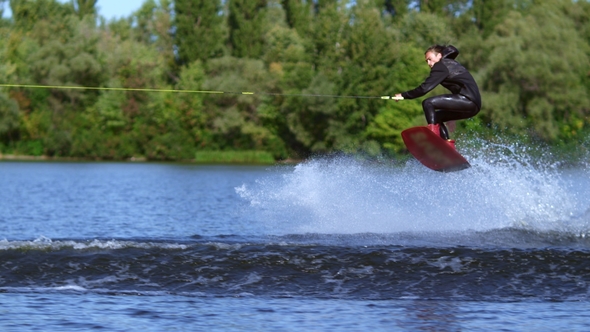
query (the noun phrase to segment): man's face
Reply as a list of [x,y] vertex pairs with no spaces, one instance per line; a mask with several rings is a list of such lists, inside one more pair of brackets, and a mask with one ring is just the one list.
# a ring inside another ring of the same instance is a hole
[[442,55],[441,53],[437,53],[430,51],[425,54],[425,58],[428,65],[431,69],[437,62],[441,61]]

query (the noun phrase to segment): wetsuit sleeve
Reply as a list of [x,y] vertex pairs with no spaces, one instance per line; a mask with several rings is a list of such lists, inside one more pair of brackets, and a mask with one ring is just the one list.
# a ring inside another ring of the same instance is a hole
[[407,91],[402,93],[403,99],[412,99],[420,97],[424,95],[432,90],[443,81],[449,74],[448,68],[440,62],[438,62],[431,68],[430,74],[420,86],[412,90]]

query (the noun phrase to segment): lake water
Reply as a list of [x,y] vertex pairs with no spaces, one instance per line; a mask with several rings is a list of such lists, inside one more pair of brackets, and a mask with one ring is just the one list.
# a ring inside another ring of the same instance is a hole
[[521,330],[587,331],[590,327],[590,168],[587,164],[574,167],[532,161],[510,148],[510,153],[486,154],[466,153],[474,167],[460,172],[443,174],[427,170],[413,160],[400,164],[389,161],[366,161],[352,157],[317,159],[291,166],[215,166],[155,163],[59,162],[0,162],[0,331],[63,331],[101,328],[116,331],[202,330],[221,331],[369,331],[457,331]]

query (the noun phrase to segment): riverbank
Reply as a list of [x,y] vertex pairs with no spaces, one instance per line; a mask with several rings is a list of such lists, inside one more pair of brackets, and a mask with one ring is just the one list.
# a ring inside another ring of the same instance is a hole
[[231,152],[209,151],[207,152],[197,152],[195,159],[179,160],[151,160],[144,157],[133,157],[125,159],[119,159],[115,160],[111,159],[73,157],[50,156],[44,155],[39,156],[12,154],[4,154],[0,153],[0,161],[68,161],[77,162],[100,161],[133,162],[174,162],[204,164],[246,164],[261,165],[284,164],[297,164],[304,160],[290,158],[282,160],[276,160],[269,154],[253,153],[249,151]]

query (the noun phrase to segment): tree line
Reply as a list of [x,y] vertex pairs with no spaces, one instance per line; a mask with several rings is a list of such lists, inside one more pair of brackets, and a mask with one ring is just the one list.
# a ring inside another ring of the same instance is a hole
[[[97,0],[74,0],[64,3],[53,0],[0,0],[11,9],[12,17],[0,20],[0,153],[122,160],[132,158],[155,160],[190,160],[200,151],[268,151],[275,159],[304,158],[313,154],[362,151],[373,155],[405,153],[399,132],[408,127],[425,123],[420,100],[397,102],[375,98],[340,98],[344,96],[387,96],[416,87],[430,72],[424,61],[424,49],[433,44],[454,44],[461,52],[457,59],[471,71],[482,90],[483,108],[475,118],[459,122],[458,132],[484,136],[510,135],[521,141],[541,141],[558,146],[583,144],[588,137],[590,121],[590,2],[565,0],[313,0],[148,0],[131,16],[109,21],[97,14]],[[180,91],[260,92],[254,94],[177,92]],[[431,93],[446,93],[442,87]]]

